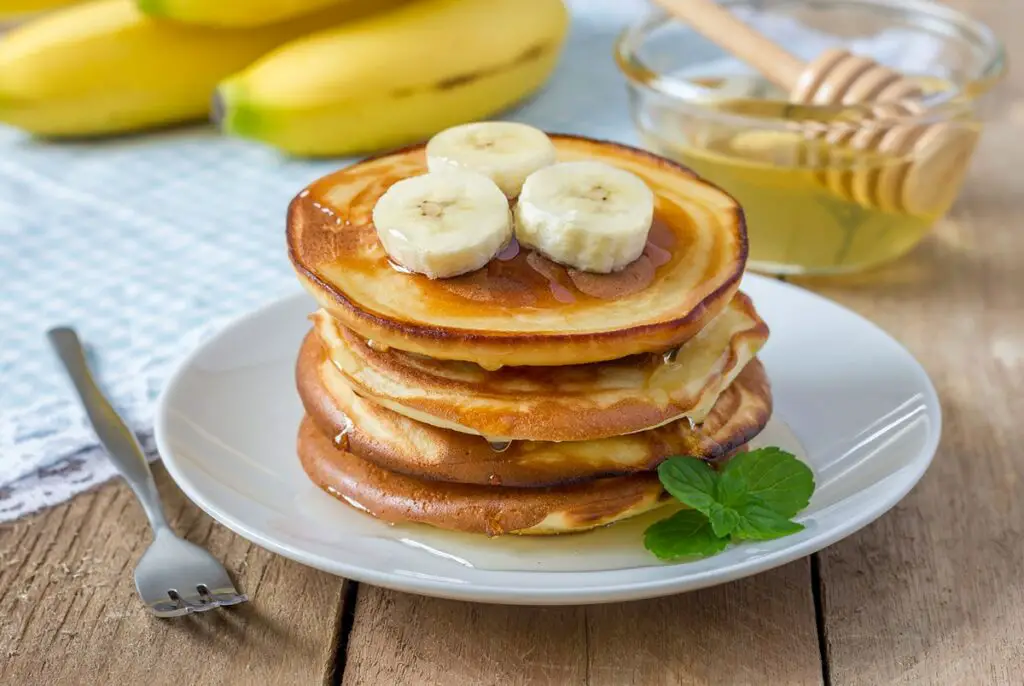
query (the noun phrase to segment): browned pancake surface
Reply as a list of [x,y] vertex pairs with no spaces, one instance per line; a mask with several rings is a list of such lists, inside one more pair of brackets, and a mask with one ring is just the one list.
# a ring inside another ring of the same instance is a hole
[[612,437],[649,429],[685,417],[702,422],[721,392],[755,355],[768,337],[767,328],[746,296],[740,292],[725,311],[672,356],[647,354],[606,362],[558,367],[507,367],[490,372],[473,363],[439,360],[394,349],[382,350],[377,343],[364,340],[320,309],[313,318],[316,331],[334,363],[361,395],[420,422],[482,436],[490,440],[575,441]]
[[643,513],[667,503],[669,499],[654,474],[614,477],[560,487],[524,489],[426,481],[385,470],[346,451],[338,450],[307,416],[300,426],[297,447],[302,466],[313,482],[329,493],[353,506],[388,522],[415,522],[452,530],[493,535],[509,533],[526,534],[555,534],[586,530]]
[[326,435],[338,438],[338,443],[353,453],[391,471],[400,472],[421,478],[477,484],[535,487],[651,470],[667,456],[683,453],[717,461],[747,443],[763,429],[773,411],[770,386],[761,363],[755,359],[747,365],[732,384],[721,394],[703,424],[693,429],[686,419],[640,433],[598,440],[562,442],[514,441],[502,452],[498,452],[483,438],[418,422],[356,395],[327,357],[317,337],[312,332],[305,338],[296,367],[297,387],[307,413]]

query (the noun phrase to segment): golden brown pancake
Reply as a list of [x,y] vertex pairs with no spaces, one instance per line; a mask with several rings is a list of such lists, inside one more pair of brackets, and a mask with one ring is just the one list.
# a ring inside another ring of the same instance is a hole
[[558,534],[585,530],[638,515],[666,504],[671,500],[664,492],[655,473],[599,479],[579,484],[546,488],[510,488],[422,480],[385,470],[346,451],[340,450],[306,416],[299,429],[298,454],[304,469],[313,482],[332,495],[365,512],[391,523],[417,522],[445,529],[492,535],[512,533],[529,535]]
[[767,338],[768,330],[745,295],[737,294],[730,306],[695,337],[681,346],[673,359],[647,354],[606,362],[558,367],[507,367],[490,372],[472,363],[438,360],[394,349],[382,350],[347,329],[321,309],[313,317],[316,331],[333,361],[360,395],[412,419],[444,428],[485,436],[488,440],[581,441],[622,435],[652,428],[687,416],[701,423],[720,394],[756,354]]
[[307,414],[327,436],[334,437],[337,445],[385,469],[425,479],[476,484],[527,487],[547,486],[654,469],[666,456],[678,454],[697,456],[713,461],[723,459],[758,434],[767,423],[772,411],[770,386],[760,362],[753,359],[719,397],[704,423],[694,429],[686,419],[632,435],[588,441],[554,442],[515,441],[499,453],[483,438],[417,422],[356,395],[330,360],[316,335],[311,332],[303,343],[296,367],[297,387]]
[[289,206],[287,238],[290,258],[303,284],[332,316],[362,337],[393,348],[441,359],[471,361],[491,370],[508,365],[550,366],[596,362],[669,349],[693,337],[732,300],[748,255],[743,213],[733,198],[683,167],[647,152],[612,143],[558,135],[552,137],[560,160],[598,159],[635,173],[645,180],[656,194],[655,220],[644,255],[620,273],[607,275],[586,274],[562,267],[526,250],[501,254],[480,270],[458,277],[434,280],[394,268],[377,237],[371,218],[374,203],[396,181],[426,172],[424,146],[417,146],[367,160],[324,177],[299,194]]

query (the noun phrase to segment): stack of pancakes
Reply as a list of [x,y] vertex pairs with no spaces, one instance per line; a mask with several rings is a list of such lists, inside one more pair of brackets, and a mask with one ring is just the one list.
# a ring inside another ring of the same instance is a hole
[[637,149],[574,137],[552,136],[560,160],[597,159],[638,174],[656,194],[655,218],[643,256],[618,273],[601,275],[570,270],[513,244],[479,271],[435,281],[391,264],[376,235],[371,216],[375,202],[394,181],[426,172],[422,145],[369,160],[321,178],[293,200],[288,214],[288,252],[301,281],[320,303],[297,359],[297,386],[307,414],[299,430],[298,451],[304,469],[317,485],[353,506],[389,522],[418,522],[449,529],[490,534],[552,534],[584,530],[647,512],[668,502],[654,470],[668,456],[683,454],[722,462],[762,431],[771,413],[771,389],[756,355],[769,334],[749,299],[737,290],[747,255],[743,214],[733,199],[679,166]]

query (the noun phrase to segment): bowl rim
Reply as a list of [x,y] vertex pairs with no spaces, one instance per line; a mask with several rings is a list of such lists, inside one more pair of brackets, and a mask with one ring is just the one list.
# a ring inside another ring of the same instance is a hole
[[[976,38],[987,51],[987,61],[967,86],[951,88],[923,99],[924,110],[919,114],[903,117],[901,121],[925,122],[948,119],[993,88],[1007,71],[1007,55],[1005,45],[988,25],[959,10],[932,0],[903,0],[896,6],[889,0],[827,0],[830,7],[852,6],[886,12],[896,12],[911,16],[916,15],[951,26]],[[782,126],[791,125],[794,120],[728,112],[707,105],[714,102],[716,90],[688,79],[669,75],[652,68],[640,58],[639,51],[654,30],[669,22],[677,21],[661,9],[656,9],[624,28],[614,43],[613,54],[618,67],[632,86],[648,90],[692,108],[706,111],[721,119],[759,123],[761,128],[774,122]],[[806,118],[828,120],[844,114],[862,110],[864,106],[800,104],[800,112],[808,114]],[[723,7],[751,6],[764,7],[792,5],[800,2],[811,5],[826,4],[818,0],[717,0]]]

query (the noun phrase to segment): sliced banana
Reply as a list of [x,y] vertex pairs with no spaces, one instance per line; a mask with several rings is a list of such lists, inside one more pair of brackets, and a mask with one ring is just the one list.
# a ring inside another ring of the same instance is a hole
[[507,199],[495,183],[483,175],[451,169],[408,178],[395,183],[379,198],[373,210],[373,219],[379,239],[391,259],[405,269],[434,278],[451,277],[481,268],[511,241],[513,231]]
[[588,272],[609,273],[622,269],[642,255],[653,218],[654,194],[641,178],[622,169],[598,161],[580,161],[555,164],[535,172],[526,179],[515,210],[516,234],[520,244],[534,249],[554,261]]
[[528,125],[511,122],[476,122],[449,128],[432,137],[426,147],[427,164],[430,172],[453,168],[467,169],[486,175],[494,181],[509,199],[517,197],[527,176],[537,170],[555,162],[556,152],[554,145],[545,133]]

